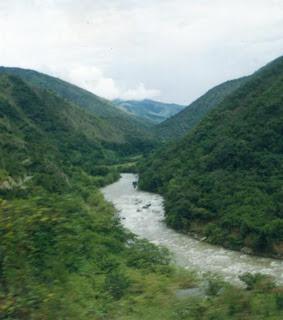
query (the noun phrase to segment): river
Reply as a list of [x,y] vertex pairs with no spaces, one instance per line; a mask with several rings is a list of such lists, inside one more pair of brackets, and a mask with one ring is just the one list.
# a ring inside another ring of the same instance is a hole
[[201,241],[196,240],[186,235],[178,233],[170,228],[163,222],[164,218],[163,199],[160,195],[137,190],[133,187],[132,182],[137,180],[137,176],[133,174],[125,174],[121,175],[120,180],[102,189],[105,199],[112,203],[116,208],[121,220],[122,225],[138,236],[146,239],[155,244],[167,247],[170,251],[176,264],[187,269],[194,270],[200,273],[205,273],[210,272],[222,276],[225,280],[235,284],[239,283],[238,276],[243,273],[248,272],[254,273],[258,272],[272,276],[278,284],[283,284],[283,261],[273,259],[251,256],[239,252],[233,251],[217,246],[211,245]]

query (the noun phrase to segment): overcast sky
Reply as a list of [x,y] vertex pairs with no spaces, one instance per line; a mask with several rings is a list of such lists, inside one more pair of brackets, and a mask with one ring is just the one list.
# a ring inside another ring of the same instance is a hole
[[228,80],[248,74],[275,58],[283,54],[283,0],[123,0],[0,0],[0,65],[30,68],[57,76],[74,83],[104,97],[111,99],[115,98],[134,99],[152,98],[159,100],[187,104],[215,85]]

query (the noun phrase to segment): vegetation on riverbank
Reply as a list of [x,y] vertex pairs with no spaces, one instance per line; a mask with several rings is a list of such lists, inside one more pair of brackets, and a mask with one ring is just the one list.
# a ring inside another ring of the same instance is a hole
[[279,58],[255,74],[239,89],[227,98],[213,111],[191,132],[182,140],[167,147],[162,148],[141,164],[140,169],[140,188],[161,193],[165,198],[166,220],[171,227],[187,232],[195,232],[200,234],[212,243],[238,250],[245,247],[252,249],[255,253],[283,257],[283,191],[282,187],[283,175],[283,125],[283,58]]
[[[208,280],[204,286],[204,280],[189,272],[175,269],[170,263],[170,256],[166,250],[139,239],[121,227],[116,215],[114,208],[103,199],[99,188],[118,179],[120,170],[135,170],[137,146],[132,140],[105,142],[106,127],[98,127],[99,120],[93,115],[49,92],[33,87],[16,77],[1,75],[0,80],[0,275],[0,320],[48,320],[54,319],[79,320],[170,319],[236,319],[280,319],[283,311],[283,288],[275,287],[270,280],[259,276],[246,275],[243,279],[248,285],[248,290],[233,287],[217,279]],[[189,296],[181,298],[176,295],[178,290],[205,286],[201,296]],[[149,150],[146,142],[138,147],[140,153]]]
[[249,276],[243,278],[248,285],[248,290],[235,288],[216,279],[208,281],[202,296],[197,297],[191,296],[177,299],[176,292],[181,289],[203,286],[203,280],[198,280],[196,276],[183,270],[177,271],[169,264],[170,258],[166,250],[159,249],[145,241],[137,240],[134,236],[123,229],[115,217],[113,208],[105,202],[91,179],[80,183],[72,191],[60,195],[52,194],[43,190],[32,195],[12,196],[8,200],[0,202],[1,214],[1,265],[0,318],[9,320],[44,319],[182,319],[279,319],[283,311],[283,291],[266,278]]

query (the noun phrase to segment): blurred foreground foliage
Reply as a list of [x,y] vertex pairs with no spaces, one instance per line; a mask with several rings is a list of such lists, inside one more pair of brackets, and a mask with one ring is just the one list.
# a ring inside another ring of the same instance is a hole
[[170,263],[171,257],[166,249],[160,248],[136,237],[122,228],[113,208],[110,204],[106,203],[95,184],[95,177],[86,177],[72,184],[72,191],[59,194],[36,188],[36,193],[27,191],[15,194],[0,200],[0,319],[6,320],[53,319],[169,319],[280,319],[283,314],[283,289],[274,285],[272,280],[261,275],[244,274],[241,278],[247,289],[234,287],[217,279],[208,280],[209,285],[201,296],[189,296],[180,298],[175,294],[178,290],[203,286],[204,280],[185,270],[178,270]]

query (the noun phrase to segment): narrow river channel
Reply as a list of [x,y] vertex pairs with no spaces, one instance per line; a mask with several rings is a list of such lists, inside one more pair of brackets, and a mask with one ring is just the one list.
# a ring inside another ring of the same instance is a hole
[[234,283],[239,283],[238,276],[245,272],[249,272],[254,273],[258,272],[273,276],[278,284],[283,284],[283,261],[246,255],[242,253],[229,250],[202,242],[185,235],[179,233],[167,227],[163,221],[164,219],[163,200],[160,195],[140,191],[135,189],[132,183],[137,180],[137,176],[133,174],[122,174],[120,180],[102,189],[105,198],[114,205],[118,212],[123,225],[133,233],[154,243],[168,248],[172,254],[175,261],[178,265],[188,269],[194,270],[200,273],[212,272],[221,276],[227,281]]

